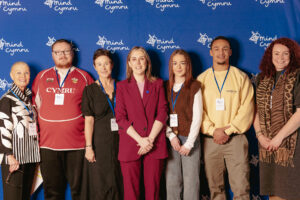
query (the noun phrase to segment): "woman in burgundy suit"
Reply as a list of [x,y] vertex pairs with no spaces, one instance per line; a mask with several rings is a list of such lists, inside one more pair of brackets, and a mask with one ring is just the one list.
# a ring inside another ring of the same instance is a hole
[[124,186],[124,200],[138,200],[140,196],[140,182],[141,172],[143,172],[145,191],[145,200],[159,200],[159,185],[163,167],[164,160],[167,156],[165,129],[165,125],[167,118],[167,105],[162,80],[155,78],[151,75],[151,62],[149,56],[143,47],[133,47],[127,57],[127,79],[117,84],[116,101],[116,119],[119,126],[119,152],[118,159],[120,160]]

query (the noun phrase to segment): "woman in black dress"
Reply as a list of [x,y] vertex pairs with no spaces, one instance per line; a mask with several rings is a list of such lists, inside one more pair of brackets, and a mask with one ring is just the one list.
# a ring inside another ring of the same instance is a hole
[[81,199],[109,200],[117,200],[123,198],[122,186],[122,177],[119,162],[117,158],[118,152],[119,135],[118,134],[118,127],[116,123],[114,110],[115,104],[115,90],[116,85],[115,80],[112,79],[111,74],[113,66],[113,62],[109,51],[101,49],[95,51],[93,58],[94,67],[99,76],[99,79],[84,89],[82,100],[82,112],[85,118],[85,130],[86,148],[84,170],[82,188],[83,186]]

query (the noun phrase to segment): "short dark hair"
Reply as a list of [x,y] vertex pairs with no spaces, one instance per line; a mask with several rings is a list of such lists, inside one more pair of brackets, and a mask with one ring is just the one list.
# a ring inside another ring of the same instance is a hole
[[112,65],[113,63],[112,54],[110,53],[111,52],[105,49],[100,48],[98,49],[94,52],[93,59],[93,64],[95,64],[95,61],[98,57],[103,56],[107,56],[110,60]]
[[212,41],[210,45],[210,48],[212,48],[214,42],[218,40],[224,40],[228,42],[229,44],[230,49],[231,49],[231,45],[230,41],[227,37],[223,36],[218,36],[216,37],[212,40]]
[[53,52],[53,47],[58,43],[67,43],[70,47],[72,51],[73,49],[73,43],[71,41],[64,39],[59,39],[55,41],[52,45],[52,50]]

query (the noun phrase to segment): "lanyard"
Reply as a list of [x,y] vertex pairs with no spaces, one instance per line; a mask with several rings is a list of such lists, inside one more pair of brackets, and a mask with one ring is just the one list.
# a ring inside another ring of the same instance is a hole
[[171,97],[172,105],[172,109],[174,112],[175,105],[180,92],[184,84],[183,83],[179,90],[175,98],[174,103],[173,101],[173,90],[172,88]]
[[[271,95],[272,94],[274,89],[275,89],[276,84],[274,80],[274,84],[273,87],[271,91]],[[285,68],[281,73],[278,79],[277,78],[277,82],[281,75],[283,75],[285,72]]]
[[221,93],[226,80],[229,72],[230,66],[229,66],[225,77],[221,87],[221,90],[220,88],[217,81],[214,71],[214,70],[213,66],[212,69],[214,76],[215,81],[220,94],[220,98],[221,97]]
[[[113,103],[114,101],[114,105],[113,106],[106,92],[105,91],[105,90],[99,78],[99,82],[102,90],[106,97],[110,107],[112,111],[114,116],[115,116],[115,112],[114,109],[116,105],[116,96],[114,96]],[[114,80],[114,91],[116,91],[116,83]]]
[[30,117],[33,121],[33,112],[30,108],[30,111],[29,109],[19,97],[11,90],[10,90],[18,100],[22,103],[24,108],[28,111]]
[[55,67],[56,75],[57,79],[60,90],[61,89],[69,73],[71,69],[71,67],[70,67],[64,79],[61,84],[60,84],[58,76],[58,72],[56,71],[58,71]]

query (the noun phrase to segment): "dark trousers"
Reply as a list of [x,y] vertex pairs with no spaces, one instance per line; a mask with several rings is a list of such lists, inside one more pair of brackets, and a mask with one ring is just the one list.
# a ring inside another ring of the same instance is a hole
[[33,182],[36,164],[34,163],[30,163],[28,164],[24,164],[20,165],[19,169],[10,174],[9,171],[9,165],[3,164],[1,166],[2,176],[3,190],[3,194],[4,200],[30,200],[30,195]]
[[[123,178],[124,188],[124,200],[136,200],[140,199],[140,183],[141,173],[143,173],[144,178],[143,183],[144,181],[145,193],[145,200],[158,200],[159,198],[160,180],[163,169],[164,159],[154,159],[148,156],[144,156],[143,158],[135,161],[125,162],[120,161]],[[143,168],[143,171],[140,170]]]
[[43,179],[44,195],[45,200],[61,200],[65,199],[66,182],[68,182],[70,186],[71,190],[72,200],[80,200],[80,192],[82,177],[83,160],[84,156],[84,150],[61,151],[57,151],[46,149],[41,149],[41,162],[40,166]]

